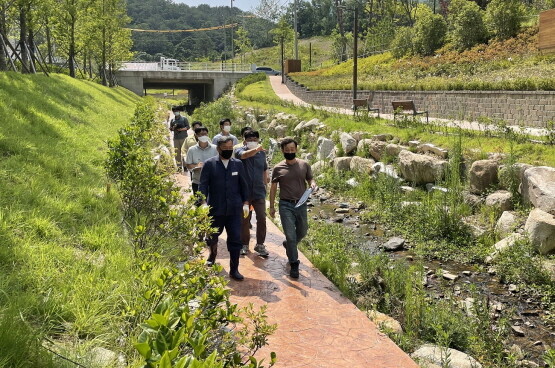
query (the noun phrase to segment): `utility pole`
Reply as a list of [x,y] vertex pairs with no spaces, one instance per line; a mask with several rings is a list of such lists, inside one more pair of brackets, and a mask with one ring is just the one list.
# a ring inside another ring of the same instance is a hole
[[[234,40],[233,36],[234,28],[232,25],[231,30],[231,59],[235,58],[234,57]],[[233,22],[233,20],[231,19],[233,15],[233,1],[235,0],[229,0],[231,1],[230,10],[230,21]]]
[[359,1],[355,2],[354,17],[354,28],[353,35],[354,33],[353,59],[353,99],[357,99],[357,88],[358,90],[357,82],[358,78],[357,74],[358,54],[358,2]]
[[282,35],[280,39],[281,43],[281,80],[282,84],[285,84],[284,67],[284,36]]
[[298,38],[297,34],[298,32],[297,13],[298,9],[297,4],[297,0],[294,0],[294,51],[295,59],[297,60],[299,59],[298,54]]

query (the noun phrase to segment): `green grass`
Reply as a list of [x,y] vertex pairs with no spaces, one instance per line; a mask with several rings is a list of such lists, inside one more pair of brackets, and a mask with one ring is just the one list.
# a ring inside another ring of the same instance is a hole
[[[537,27],[530,27],[514,38],[504,41],[491,40],[489,44],[482,44],[463,52],[452,51],[447,47],[437,51],[436,55],[428,57],[415,56],[396,60],[389,52],[364,58],[358,59],[358,84],[360,89],[369,90],[536,90],[555,90],[555,83],[552,77],[555,66],[555,57],[541,55],[537,49]],[[350,60],[343,63],[322,68],[318,70],[290,74],[294,80],[314,90],[347,90],[352,88],[352,76],[353,62]]]
[[[388,133],[399,138],[404,142],[415,140],[432,143],[448,149],[452,149],[454,141],[450,133],[457,133],[457,129],[447,129],[436,126],[428,126],[424,124],[406,124],[406,126],[394,126],[390,120],[371,118],[364,119],[315,109],[298,107],[282,102],[273,102],[275,94],[268,82],[258,82],[246,86],[238,96],[245,99],[239,103],[248,107],[271,112],[284,112],[297,115],[300,120],[307,121],[315,117],[324,122],[330,128],[323,135],[329,135],[334,129],[349,132],[364,132],[369,135]],[[480,132],[464,132],[463,143],[465,158],[474,159],[487,157],[487,153],[492,152],[510,153],[512,143],[502,136],[496,137]],[[555,166],[555,146],[530,143],[523,140],[513,146],[516,161],[537,165]],[[434,134],[436,130],[441,134]]]
[[42,76],[0,72],[0,157],[0,284],[0,326],[10,328],[10,334],[0,333],[1,363],[10,366],[64,366],[62,362],[51,358],[39,345],[41,338],[47,336],[55,342],[57,349],[75,357],[82,354],[92,346],[102,346],[117,350],[122,347],[117,341],[125,322],[121,310],[127,299],[137,298],[133,293],[133,267],[134,257],[122,228],[118,196],[108,191],[103,165],[107,149],[106,140],[114,136],[119,128],[130,121],[138,97],[123,88],[109,89],[91,82],[79,81],[62,75]]

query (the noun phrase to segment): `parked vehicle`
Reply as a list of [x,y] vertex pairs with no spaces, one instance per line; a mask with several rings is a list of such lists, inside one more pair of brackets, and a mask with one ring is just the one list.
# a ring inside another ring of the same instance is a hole
[[263,72],[269,75],[271,75],[276,76],[281,74],[280,72],[273,69],[269,67],[256,67],[254,71],[255,73],[259,72]]

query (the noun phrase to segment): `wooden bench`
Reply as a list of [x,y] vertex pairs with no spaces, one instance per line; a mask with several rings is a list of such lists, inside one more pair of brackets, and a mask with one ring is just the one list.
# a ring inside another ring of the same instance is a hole
[[426,115],[426,122],[428,123],[429,116],[428,115],[428,111],[417,111],[413,100],[408,100],[406,101],[392,101],[392,106],[394,113],[394,122],[396,119],[397,115],[411,115],[414,117],[417,115]]
[[378,119],[379,117],[379,113],[380,109],[372,107],[373,98],[373,94],[372,94],[366,99],[353,99],[353,103],[352,108],[353,110],[355,115],[357,115],[358,108],[362,108],[368,111],[368,113],[372,112],[376,112],[377,114]]

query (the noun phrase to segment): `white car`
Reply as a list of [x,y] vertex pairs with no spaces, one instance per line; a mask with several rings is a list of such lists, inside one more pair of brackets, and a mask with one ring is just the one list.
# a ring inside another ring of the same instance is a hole
[[261,72],[263,72],[269,75],[271,75],[276,76],[281,74],[280,72],[273,69],[269,67],[257,67],[254,72],[256,73]]

